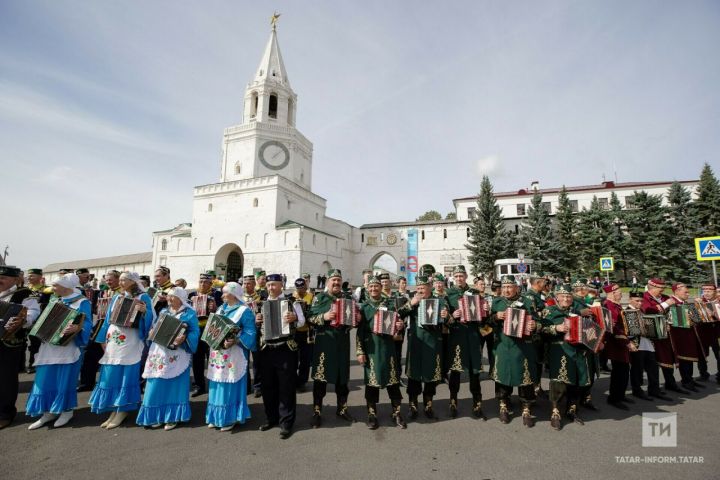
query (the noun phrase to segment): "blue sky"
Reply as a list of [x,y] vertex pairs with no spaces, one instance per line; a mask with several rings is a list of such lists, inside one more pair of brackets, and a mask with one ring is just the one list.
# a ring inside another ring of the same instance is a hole
[[720,2],[605,1],[343,2],[139,1],[0,1],[0,169],[5,201],[0,242],[11,245],[8,261],[28,268],[53,262],[150,250],[152,232],[191,220],[192,187],[219,179],[222,128],[240,123],[245,85],[252,77],[269,35],[268,19],[274,8],[282,13],[277,33],[291,83],[298,96],[297,126],[314,144],[313,190],[328,200],[328,215],[355,224],[411,220],[428,209],[450,212],[452,199],[477,193],[481,174],[489,174],[497,191],[515,190],[539,179],[542,186],[591,184],[616,175],[620,181],[696,179],[705,161],[718,168],[720,147]]

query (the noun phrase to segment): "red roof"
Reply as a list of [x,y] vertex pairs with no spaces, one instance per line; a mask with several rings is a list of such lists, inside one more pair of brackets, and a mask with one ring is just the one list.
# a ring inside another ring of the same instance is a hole
[[[649,182],[634,182],[616,183],[612,181],[606,181],[599,184],[593,185],[589,185],[565,187],[567,192],[573,192],[592,191],[608,189],[609,190],[630,188],[641,189],[645,187],[670,186],[673,182],[669,181]],[[493,195],[497,198],[502,197],[508,197],[528,195],[532,195],[536,192],[526,188],[522,188],[517,191],[503,192],[498,192]],[[555,188],[538,189],[538,192],[543,195],[548,194],[559,193],[563,187],[553,187]],[[473,200],[478,196],[455,198],[454,201]],[[678,183],[685,184],[696,184],[700,180],[688,180],[684,181],[678,181]]]

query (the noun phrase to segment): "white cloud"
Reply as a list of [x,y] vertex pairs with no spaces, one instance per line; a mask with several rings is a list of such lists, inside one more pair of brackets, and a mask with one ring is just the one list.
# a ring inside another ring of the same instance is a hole
[[482,158],[478,160],[476,166],[478,174],[482,177],[486,175],[490,177],[497,177],[502,175],[502,170],[500,160],[497,155],[491,155]]

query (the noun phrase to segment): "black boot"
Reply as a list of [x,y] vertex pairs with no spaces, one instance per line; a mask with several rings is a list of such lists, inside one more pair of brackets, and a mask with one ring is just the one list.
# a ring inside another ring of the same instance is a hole
[[523,423],[526,427],[531,428],[535,425],[535,417],[531,415],[530,404],[526,403],[523,406],[522,415]]
[[550,422],[551,426],[553,429],[558,431],[562,429],[562,423],[561,416],[559,410],[556,405],[554,405],[552,411]]
[[314,412],[311,420],[311,424],[312,428],[318,428],[320,427],[322,423],[321,412],[321,405],[314,405]]
[[396,426],[402,429],[406,429],[407,425],[401,413],[401,400],[391,400],[392,408],[393,408],[393,412],[392,416]]
[[456,418],[458,415],[457,402],[457,398],[456,394],[454,397],[451,393],[449,408],[449,414],[451,418]]
[[474,416],[477,418],[482,418],[485,422],[487,419],[482,409],[482,400],[480,395],[473,395],[473,407],[472,411]]
[[409,401],[409,415],[410,419],[415,420],[418,416],[418,399],[416,395],[415,397],[411,397]]
[[336,415],[340,418],[349,422],[354,422],[355,420],[349,412],[347,402],[347,397],[342,397],[338,399],[338,406],[336,411]]
[[578,416],[577,411],[577,406],[573,404],[572,406],[571,404],[566,414],[566,416],[572,421],[580,425],[584,425],[584,421]]
[[437,420],[437,416],[434,414],[432,396],[424,395],[423,394],[424,411],[425,415],[428,419]]
[[368,418],[366,423],[369,429],[376,430],[379,426],[379,424],[376,413],[376,403],[367,403]]
[[508,409],[507,402],[503,400],[499,400],[499,418],[502,424],[507,424],[510,422],[510,414]]

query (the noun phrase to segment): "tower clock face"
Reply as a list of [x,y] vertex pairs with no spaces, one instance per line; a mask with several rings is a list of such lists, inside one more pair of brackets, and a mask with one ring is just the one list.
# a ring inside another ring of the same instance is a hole
[[290,157],[290,153],[287,147],[279,141],[272,140],[270,141],[266,141],[260,148],[258,154],[259,159],[262,164],[269,169],[274,170],[280,170],[286,167],[289,163]]

